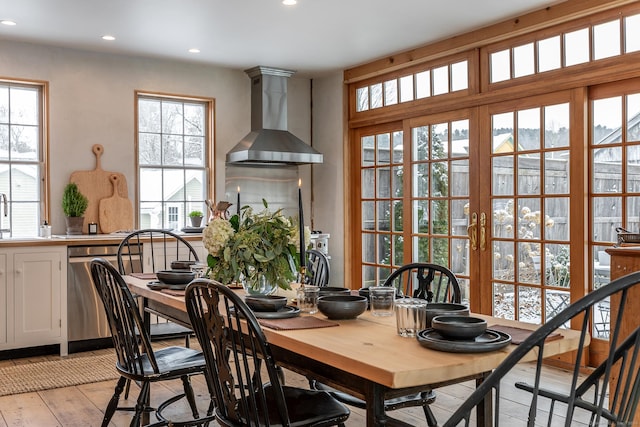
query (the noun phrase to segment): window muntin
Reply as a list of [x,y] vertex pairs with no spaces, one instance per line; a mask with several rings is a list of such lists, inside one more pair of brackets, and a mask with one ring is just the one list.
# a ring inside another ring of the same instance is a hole
[[194,210],[205,211],[204,201],[208,193],[207,183],[208,157],[211,137],[208,130],[211,114],[209,100],[187,99],[139,94],[137,101],[138,120],[137,127],[138,142],[139,206],[138,220],[140,228],[163,228],[180,229],[188,225],[188,213]]
[[7,216],[4,216],[4,208],[0,203],[0,223],[2,229],[9,230],[12,237],[34,237],[38,235],[38,227],[45,218],[45,206],[42,199],[45,183],[42,175],[48,166],[44,164],[43,115],[43,86],[38,84],[21,83],[0,81],[0,193],[7,195]]

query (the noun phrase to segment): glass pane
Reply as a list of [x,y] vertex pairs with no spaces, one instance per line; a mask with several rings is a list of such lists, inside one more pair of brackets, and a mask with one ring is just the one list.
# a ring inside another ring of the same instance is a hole
[[615,20],[606,23],[595,25],[593,27],[594,49],[594,60],[615,56],[620,54],[620,20]]
[[492,193],[495,195],[514,195],[514,160],[512,156],[501,156],[492,158]]
[[375,202],[368,201],[366,202],[361,203],[362,214],[361,212],[362,220],[362,230],[374,230],[375,218]]
[[515,314],[514,286],[500,283],[493,283],[493,289],[494,299],[493,316],[495,317],[515,320]]
[[[526,199],[520,199],[518,213],[516,218],[518,230],[518,239],[537,240],[541,238],[541,229],[543,221],[541,211],[541,203],[540,199],[534,198],[530,198]],[[539,248],[528,247],[528,250],[533,251],[539,251]]]
[[431,257],[429,258],[429,262],[447,267],[449,266],[449,239],[432,238],[432,249],[433,253]]
[[205,138],[197,136],[185,136],[185,165],[198,166],[204,167],[205,163]]
[[390,164],[390,135],[391,134],[387,133],[376,135],[376,151],[377,149],[376,158],[377,164]]
[[382,168],[377,168],[376,172],[377,178],[377,198],[389,198],[391,194],[390,193],[390,169],[387,167],[380,167]]
[[375,169],[362,169],[361,173],[362,175],[361,198],[374,198],[375,180]]
[[447,93],[449,92],[449,68],[447,65],[442,67],[435,68],[432,70],[433,74],[433,95],[437,95]]
[[190,135],[201,136],[205,136],[205,119],[206,109],[203,104],[191,104],[185,103],[184,108],[185,130],[185,134]]
[[402,235],[393,235],[392,240],[393,238],[393,246],[392,250],[393,254],[393,265],[403,265],[404,263],[403,259],[404,255],[404,250],[403,246],[404,242]]
[[544,168],[545,185],[544,192],[546,194],[567,194],[569,191],[569,178],[570,174],[569,161],[569,151],[551,151],[545,153]]
[[39,217],[40,208],[38,202],[34,202],[30,203],[11,203],[8,217],[2,216],[2,228],[11,228],[11,237],[32,237],[36,235],[36,224],[41,224],[42,220]]
[[592,193],[596,194],[601,193],[618,193],[622,192],[622,147],[604,147],[592,151],[593,153],[592,180]]
[[402,163],[403,157],[403,131],[397,131],[393,133],[393,145],[392,162],[396,164]]
[[467,226],[469,225],[468,212],[468,199],[456,200],[450,200],[451,208],[451,229],[450,231],[451,235],[467,236]]
[[395,79],[384,82],[384,88],[385,92],[384,101],[385,105],[393,105],[398,103],[398,84],[396,79]]
[[592,126],[593,144],[604,144],[617,143],[621,142],[621,134],[620,130],[623,124],[622,113],[622,97],[611,97],[613,98],[598,99],[593,101],[592,108],[593,125]]
[[545,126],[545,148],[568,147],[570,140],[569,136],[570,122],[569,103],[547,106],[544,108]]
[[545,317],[547,322],[549,320],[569,306],[570,302],[570,293],[565,291],[549,290],[545,290]]
[[0,86],[0,123],[8,123],[9,119],[9,88],[6,86]]
[[139,146],[138,150],[139,156],[139,165],[161,165],[161,138],[160,134],[156,134],[140,133],[138,142]]
[[362,150],[361,154],[362,160],[362,166],[373,166],[375,163],[375,153],[374,149],[375,141],[375,136],[367,136],[361,138],[361,148]]
[[428,208],[429,204],[429,200],[416,200],[412,202],[414,207],[413,218],[413,225],[412,232],[417,233],[425,233],[425,234],[429,232],[429,210]]
[[429,244],[430,240],[429,238],[419,237],[413,237],[413,251],[414,257],[412,261],[415,262],[427,262],[430,258],[430,248]]
[[[627,208],[626,227],[627,228],[636,232],[640,232],[640,197],[631,197],[629,195],[626,199]],[[606,240],[614,242],[617,241],[617,233],[615,233],[615,236],[612,236],[611,240]]]
[[429,157],[429,126],[424,126],[420,127],[412,128],[412,153],[413,157],[412,160],[415,161],[427,160]]
[[626,147],[627,157],[627,165],[626,169],[627,185],[626,192],[631,193],[640,193],[640,146],[636,145],[631,145]]
[[445,235],[449,233],[448,218],[448,200],[433,200],[431,203],[432,208],[431,211],[432,234],[443,234]]
[[371,109],[379,108],[383,106],[383,102],[382,83],[378,83],[370,86],[370,105]]
[[492,53],[490,56],[490,63],[491,83],[494,83],[511,79],[511,72],[510,51],[507,49],[502,51]]
[[393,231],[399,232],[403,231],[403,201],[397,200],[392,202],[393,212]]
[[183,112],[182,103],[178,102],[164,101],[161,103],[162,113],[162,132],[166,134],[183,134]]
[[594,289],[596,289],[603,285],[610,283],[610,255],[604,251],[609,248],[606,246],[595,246],[594,249],[594,261],[593,265],[594,277]]
[[10,160],[17,161],[39,161],[39,156],[38,149],[40,144],[39,127],[33,126],[11,125],[10,128],[11,135],[10,152]]
[[184,152],[183,141],[183,135],[170,135],[162,134],[162,161],[163,165],[183,166],[183,156]]
[[513,281],[515,269],[515,260],[514,243],[507,241],[494,241],[493,268],[493,276],[495,279]]
[[511,111],[506,113],[492,115],[492,135],[493,139],[492,144],[492,153],[501,153],[512,152],[514,148],[513,143],[514,115]]
[[413,174],[412,197],[425,197],[429,195],[429,180],[428,171],[429,165],[425,163],[421,164],[415,164],[413,167]]
[[391,265],[391,244],[390,235],[386,234],[378,234],[377,238],[378,244],[378,250],[377,263],[385,265]]
[[[11,192],[2,191],[10,195],[9,202],[20,201],[40,201],[40,191],[39,186],[34,184],[40,182],[39,169],[41,168],[36,164],[12,164],[11,169]],[[4,218],[0,218],[0,223],[7,224],[7,222]],[[37,222],[32,222],[29,226],[34,227]],[[18,205],[12,204],[12,209]],[[3,228],[8,228],[3,225]]]
[[451,90],[454,91],[463,90],[468,88],[468,66],[467,61],[464,61],[452,64],[451,65]]
[[518,299],[519,297],[518,306],[519,310],[518,317],[519,321],[527,322],[537,324],[541,323],[542,318],[541,309],[541,292],[539,288],[521,287],[519,291]]
[[468,240],[464,239],[451,239],[451,261],[450,266],[452,271],[457,275],[469,275],[469,262],[468,264],[469,249]]
[[453,161],[450,163],[451,167],[451,196],[465,196],[469,195],[469,160],[460,160],[458,161]]
[[[146,202],[140,203],[140,228],[163,228],[164,214],[162,210],[162,204],[158,201],[156,202]],[[142,170],[141,173],[142,176]]]
[[541,284],[541,276],[542,262],[539,243],[527,242],[518,243],[518,281],[524,283],[537,284]]
[[540,161],[540,153],[531,153],[531,154],[518,155],[518,174],[517,178],[518,186],[518,194],[540,194],[541,189],[540,186],[540,174],[541,170]]
[[540,150],[540,108],[533,108],[531,109],[517,111],[517,124],[518,128],[517,133],[517,144],[518,150]]
[[185,181],[184,172],[181,170],[164,169],[163,172],[163,201],[185,200]]
[[432,137],[430,154],[432,159],[443,159],[447,158],[448,150],[448,126],[447,122],[442,124],[436,124],[432,125]]
[[449,197],[448,184],[448,163],[446,162],[431,163],[431,181],[432,185],[431,190],[431,196],[436,197]]
[[513,49],[514,65],[514,77],[520,77],[528,75],[534,74],[535,70],[534,51],[534,44],[532,43],[525,44],[527,45],[518,46]]
[[560,36],[555,36],[550,38],[538,41],[538,73],[561,68],[561,59]]
[[27,125],[39,125],[39,90],[35,88],[10,87],[10,116],[12,124]]
[[156,100],[140,98],[138,101],[138,128],[139,132],[146,132],[161,133],[160,101]]
[[376,201],[377,211],[377,231],[390,231],[391,214],[390,209],[391,208],[390,201]]
[[469,156],[469,120],[451,121],[451,131],[452,133],[450,137],[451,141],[451,150],[450,157],[465,157]]
[[628,142],[635,141],[640,141],[640,94],[632,94],[627,96],[627,135],[626,139]]
[[4,149],[0,151],[0,160],[8,160],[8,152],[7,148],[9,145],[9,126],[0,124],[0,147],[4,147]]
[[356,89],[356,112],[365,111],[369,109],[369,90],[368,86]]
[[429,70],[415,74],[416,80],[416,98],[419,99],[429,97],[431,94],[431,90],[430,71]]
[[570,288],[570,273],[569,269],[570,261],[570,246],[567,244],[547,244],[545,247],[545,256],[547,272],[546,276],[546,284],[550,286],[566,288]]
[[363,265],[363,271],[362,278],[363,276],[363,282],[362,287],[376,286],[377,285],[376,274],[376,268],[372,266]]
[[625,33],[625,53],[634,52],[640,50],[640,14],[637,15],[629,16],[625,18],[625,25],[624,29]]
[[375,234],[369,233],[362,233],[362,261],[366,263],[375,263],[375,252],[376,254],[375,247],[376,247],[375,242]]
[[565,66],[570,66],[587,62],[589,61],[589,28],[584,28],[579,30],[567,33],[564,36],[565,48],[564,52],[565,58]]
[[[185,169],[185,179],[186,183],[185,190],[186,195],[185,200],[190,203],[196,202],[202,204],[205,198],[205,173],[203,169]],[[197,206],[184,213],[187,214],[193,210],[202,210],[203,206]]]
[[623,226],[622,219],[622,199],[619,197],[592,197],[591,203],[593,223],[592,228],[594,241],[617,241],[617,235],[613,232],[616,227]]
[[391,197],[395,198],[399,198],[403,196],[403,166],[397,166],[392,168],[392,177],[391,175],[392,190]]
[[569,221],[570,215],[570,206],[568,197],[549,197],[545,199],[545,211],[544,222],[545,238],[549,240],[568,241],[569,237],[570,225]]
[[414,99],[413,80],[413,75],[408,75],[410,76],[405,76],[400,78],[400,102],[406,102],[410,101]]
[[493,199],[493,237],[498,238],[514,238],[514,208],[513,210],[514,203],[512,199]]

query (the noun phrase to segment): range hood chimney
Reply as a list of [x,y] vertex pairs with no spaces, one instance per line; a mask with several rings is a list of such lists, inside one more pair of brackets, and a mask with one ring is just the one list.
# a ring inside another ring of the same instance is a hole
[[295,72],[286,70],[258,66],[244,71],[251,77],[251,132],[244,137],[226,156],[227,163],[236,164],[296,164],[323,163],[323,155],[287,130],[287,79]]

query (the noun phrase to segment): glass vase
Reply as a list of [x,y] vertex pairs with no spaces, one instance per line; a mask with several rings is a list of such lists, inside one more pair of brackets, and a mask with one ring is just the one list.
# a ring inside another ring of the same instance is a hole
[[278,285],[271,282],[267,280],[265,276],[261,274],[256,275],[251,277],[245,278],[242,282],[243,287],[246,293],[252,295],[271,295],[275,293],[278,289]]

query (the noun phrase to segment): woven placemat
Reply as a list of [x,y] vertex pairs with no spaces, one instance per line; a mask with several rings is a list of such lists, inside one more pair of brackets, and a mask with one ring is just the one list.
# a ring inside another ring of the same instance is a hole
[[0,396],[45,390],[116,379],[120,377],[115,366],[116,356],[114,353],[76,357],[70,356],[57,360],[28,363],[0,368]]
[[[508,334],[512,337],[512,344],[520,344],[534,332],[536,331],[522,328],[503,325],[495,325],[487,327],[490,329],[502,332]],[[558,332],[554,332],[548,336],[545,341],[551,341],[562,338],[562,335]]]
[[311,316],[305,316],[303,317],[297,317],[282,319],[258,319],[258,322],[263,326],[277,330],[285,330],[308,329],[340,326],[337,322],[321,319]]

